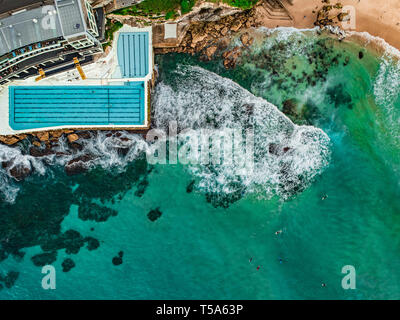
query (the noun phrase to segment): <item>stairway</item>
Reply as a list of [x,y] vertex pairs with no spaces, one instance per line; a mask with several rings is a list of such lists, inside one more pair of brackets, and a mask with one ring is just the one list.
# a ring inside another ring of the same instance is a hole
[[280,0],[262,0],[260,4],[266,12],[268,17],[271,19],[276,20],[293,20],[293,19],[288,11],[285,7]]

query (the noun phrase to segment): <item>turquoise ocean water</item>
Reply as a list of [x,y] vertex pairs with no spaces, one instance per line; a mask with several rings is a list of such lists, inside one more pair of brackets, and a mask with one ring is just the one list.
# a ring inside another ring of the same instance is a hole
[[[72,156],[58,154],[38,159],[28,156],[28,142],[15,149],[0,145],[0,160],[19,162],[34,169],[34,173],[23,182],[13,182],[5,168],[1,169],[0,239],[0,299],[396,299],[400,297],[400,125],[400,64],[388,54],[379,55],[359,44],[338,40],[312,31],[302,32],[286,29],[274,31],[258,30],[256,43],[244,52],[234,70],[225,70],[220,59],[204,62],[198,57],[174,54],[156,57],[160,76],[152,99],[155,126],[163,128],[169,120],[177,120],[181,128],[252,126],[256,128],[255,150],[257,163],[253,176],[238,180],[229,168],[209,168],[185,165],[148,165],[140,151],[144,144],[142,138],[129,133],[115,134],[99,132],[83,142],[83,150],[73,152],[91,154],[91,170],[78,176],[67,176],[63,167]],[[43,290],[41,264],[51,263],[56,269],[56,290]],[[342,270],[344,265],[354,265],[357,275],[357,290],[342,290]],[[76,264],[69,272],[63,272],[62,264],[68,257]],[[288,152],[275,155],[270,145],[289,148]],[[113,265],[113,259],[123,252],[122,265]],[[161,216],[152,222],[148,214],[160,211]],[[60,141],[59,150],[67,154],[66,142]],[[257,133],[266,135],[257,139]]]

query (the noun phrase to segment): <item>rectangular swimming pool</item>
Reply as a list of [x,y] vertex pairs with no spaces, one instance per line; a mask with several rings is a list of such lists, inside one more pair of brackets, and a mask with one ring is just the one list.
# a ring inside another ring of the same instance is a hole
[[119,65],[121,69],[121,74],[123,78],[142,78],[146,77],[149,73],[149,32],[123,32],[119,35],[117,48],[118,52],[118,59]]
[[113,126],[144,125],[145,111],[145,87],[144,82],[132,82],[128,85],[116,86],[9,86],[9,122],[12,129],[17,130],[26,130],[40,128],[63,126],[94,126],[108,125]]

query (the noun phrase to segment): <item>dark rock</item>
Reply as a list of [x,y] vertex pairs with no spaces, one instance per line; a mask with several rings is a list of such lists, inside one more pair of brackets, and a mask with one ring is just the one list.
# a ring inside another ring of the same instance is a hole
[[86,237],[85,240],[87,243],[87,249],[90,251],[95,250],[100,246],[100,242],[96,239],[92,237]]
[[118,153],[121,157],[125,157],[128,153],[130,149],[127,147],[118,147],[116,148]]
[[83,236],[78,232],[74,230],[69,230],[55,238],[50,239],[45,243],[41,245],[42,249],[45,251],[51,251],[55,250],[66,249],[66,254],[77,254],[80,250],[80,248],[84,246],[85,240]]
[[158,209],[160,208],[156,208],[156,209],[150,211],[147,216],[148,216],[149,220],[153,222],[160,218],[162,214],[162,212]]
[[94,159],[93,158],[92,156],[88,155],[83,155],[69,161],[65,167],[66,174],[70,176],[80,174],[86,172],[88,169],[88,162],[89,162]]
[[83,146],[80,144],[76,142],[71,142],[73,143],[69,143],[69,146],[72,150],[81,151],[83,150]]
[[24,165],[24,164],[19,163],[12,167],[9,171],[10,175],[17,181],[21,181],[25,179],[33,172],[33,169],[30,165],[29,167]]
[[79,136],[79,138],[83,139],[87,139],[86,140],[91,138],[91,134],[90,131],[81,131],[83,132],[79,132],[75,133]]
[[277,144],[273,143],[272,143],[270,144],[269,145],[269,153],[277,156],[278,154],[279,156],[279,148]]
[[94,203],[84,203],[79,206],[78,213],[79,218],[84,221],[89,220],[98,222],[102,222],[107,221],[111,216],[115,216],[119,213],[115,210],[111,209],[107,207],[104,207]]
[[186,192],[188,193],[192,193],[194,188],[195,182],[193,179],[188,185],[186,188]]
[[135,192],[135,196],[140,197],[142,197],[145,191],[149,184],[149,183],[147,179],[142,179],[139,183]]
[[290,117],[294,117],[296,118],[298,116],[296,111],[297,107],[296,101],[293,99],[288,99],[283,102],[282,112],[286,115]]
[[17,250],[18,251],[14,251],[11,253],[14,259],[15,259],[19,262],[22,261],[23,257],[25,256],[25,252],[24,252]]
[[254,113],[254,105],[252,104],[246,104],[243,106],[245,111],[247,115],[253,115]]
[[4,281],[6,288],[10,288],[14,286],[15,283],[19,276],[19,272],[13,271],[9,271],[11,272],[8,272],[4,280]]
[[75,264],[73,260],[69,258],[66,258],[62,263],[63,272],[68,272],[73,268],[75,267]]
[[211,203],[215,208],[221,207],[225,209],[229,208],[230,205],[238,201],[242,198],[246,191],[246,189],[241,182],[233,182],[226,186],[232,190],[236,190],[234,192],[228,193],[219,193],[221,192],[213,193],[208,193],[206,194],[206,198],[207,202]]
[[327,94],[329,98],[331,103],[334,103],[336,109],[337,108],[341,106],[348,106],[352,101],[350,94],[346,92],[344,87],[343,84],[338,84],[337,86],[331,87],[327,89]]
[[36,157],[42,157],[51,155],[55,153],[54,151],[48,148],[43,149],[36,147],[31,147],[29,152],[31,156]]
[[7,260],[8,255],[6,251],[2,249],[0,249],[0,262],[5,260],[6,258]]
[[121,257],[117,256],[113,258],[112,261],[113,265],[117,266],[122,264],[123,263],[123,259]]
[[57,259],[57,251],[53,251],[47,253],[47,252],[39,254],[36,255],[31,258],[32,261],[35,266],[43,266],[51,264]]

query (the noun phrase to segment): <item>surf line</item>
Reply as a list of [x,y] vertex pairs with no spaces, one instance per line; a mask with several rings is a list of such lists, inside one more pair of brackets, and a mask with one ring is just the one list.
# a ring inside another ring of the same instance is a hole
[[190,307],[186,307],[168,306],[165,304],[162,305],[164,306],[158,306],[156,312],[157,315],[183,315],[184,319],[185,318],[187,317],[189,313],[191,308]]

